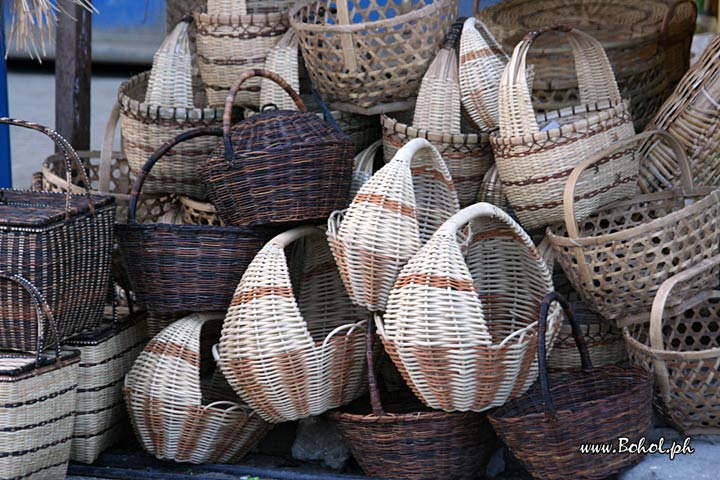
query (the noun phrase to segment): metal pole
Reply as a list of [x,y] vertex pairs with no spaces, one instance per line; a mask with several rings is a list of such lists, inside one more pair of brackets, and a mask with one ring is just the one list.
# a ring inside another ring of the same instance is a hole
[[[6,48],[4,36],[4,10],[6,2],[0,0],[0,117],[7,117],[9,114],[8,97],[7,80]],[[9,125],[0,125],[0,188],[12,188],[12,182],[11,155],[10,148]]]

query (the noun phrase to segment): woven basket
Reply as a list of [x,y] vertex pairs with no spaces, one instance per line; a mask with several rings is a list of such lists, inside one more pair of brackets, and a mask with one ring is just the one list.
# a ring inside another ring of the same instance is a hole
[[219,395],[204,380],[209,380],[214,368],[207,368],[212,360],[211,347],[217,339],[222,315],[209,315],[193,314],[170,325],[149,342],[136,361],[125,379],[123,391],[135,432],[143,448],[159,459],[196,463],[235,463],[257,444],[272,427],[239,401],[228,399],[226,394]]
[[[533,229],[563,221],[562,194],[567,177],[574,167],[586,158],[616,141],[633,135],[633,129],[627,107],[619,95],[614,75],[600,43],[588,35],[565,26],[551,26],[530,33],[518,44],[504,73],[499,89],[500,123],[499,133],[491,135],[490,139],[504,191],[525,229]],[[525,74],[527,53],[536,38],[550,31],[565,32],[572,47],[580,83],[583,87],[581,97],[583,104],[562,111],[552,112],[535,117]],[[599,207],[612,201],[634,195],[637,188],[635,184],[639,166],[633,155],[619,155],[597,166],[592,177],[588,176],[578,189],[579,202],[576,211],[580,220]]]
[[[490,204],[480,203],[463,209],[444,223],[402,269],[390,293],[385,314],[378,328],[386,350],[415,394],[429,407],[446,411],[481,411],[500,405],[524,393],[537,378],[536,347],[537,311],[543,297],[553,290],[551,274],[529,236],[505,213]],[[561,323],[560,308],[555,308],[551,314],[548,329],[548,349],[552,345]],[[460,231],[469,224],[469,231]]]
[[346,290],[354,303],[373,311],[384,311],[389,291],[403,265],[430,237],[443,222],[459,210],[457,196],[449,171],[438,151],[431,143],[423,139],[413,139],[398,151],[390,162],[361,187],[346,212],[336,212],[328,220],[328,238]]
[[354,198],[361,188],[372,176],[374,172],[374,163],[377,152],[382,148],[383,144],[381,140],[377,140],[366,149],[357,154],[354,158],[353,163],[353,169],[351,186],[350,191],[350,197]]
[[[629,353],[634,364],[654,373],[658,394],[656,398],[667,420],[677,429],[687,435],[720,434],[720,393],[716,387],[720,373],[720,345],[718,315],[720,308],[717,286],[720,261],[720,256],[713,256],[666,280],[658,290],[649,315],[645,313],[622,320],[623,330]],[[706,288],[697,295],[684,297],[680,302],[672,295],[676,289],[687,288],[688,283],[696,283],[698,278],[707,279]]]
[[669,79],[668,88],[665,97],[670,95],[690,67],[690,56],[692,42],[696,27],[696,23],[698,12],[696,0],[661,0],[669,6],[668,11],[664,18],[660,31],[659,43],[664,52],[665,64],[665,70]]
[[[176,108],[162,105],[152,105],[144,102],[150,73],[144,72],[123,83],[119,89],[118,96],[121,112],[123,149],[127,157],[132,174],[137,176],[149,155],[179,134],[201,127],[221,126],[223,108],[212,108],[205,106],[205,99],[200,96],[195,102],[196,108]],[[201,199],[205,198],[206,194],[204,187],[197,179],[195,170],[211,153],[219,143],[218,139],[210,137],[196,139],[183,145],[171,153],[166,161],[147,181],[146,193],[178,193]]]
[[[283,0],[237,0],[232,2],[208,3],[208,13],[194,12],[194,18],[197,28],[197,46],[199,66],[210,106],[224,106],[231,87],[244,71],[250,68],[262,69],[269,52],[289,27],[287,7],[287,2]],[[235,98],[235,104],[242,105],[259,106],[260,78],[255,78],[243,85],[243,90]]]
[[[633,443],[643,438],[652,424],[652,377],[639,368],[623,368],[614,366],[593,367],[579,326],[574,319],[570,305],[554,291],[543,300],[539,316],[537,341],[541,387],[489,413],[490,422],[514,455],[535,478],[547,480],[601,480],[641,460],[643,456],[635,452],[620,452],[609,455],[583,454],[578,448],[585,444],[618,446],[619,438],[626,438]],[[572,326],[582,361],[583,371],[553,379],[554,387],[549,386],[545,355],[545,341],[548,310],[556,299],[562,305]]]
[[290,9],[290,22],[297,32],[304,60],[313,85],[332,108],[370,115],[385,112],[406,110],[412,107],[412,99],[417,93],[423,75],[442,44],[446,34],[456,15],[457,5],[454,0],[435,0],[430,5],[416,0],[405,0],[400,4],[375,0],[367,2],[339,2],[335,5],[330,0],[301,0]]
[[147,341],[145,315],[141,313],[121,312],[124,318],[118,318],[116,307],[104,319],[103,324],[95,330],[83,333],[64,342],[64,346],[80,351],[81,357],[78,373],[78,384],[73,435],[71,451],[71,459],[83,463],[93,463],[104,450],[125,438],[131,432],[122,395],[122,381]]
[[350,445],[353,455],[368,476],[417,480],[432,478],[474,479],[485,470],[496,443],[496,437],[484,415],[471,412],[451,413],[428,410],[415,397],[406,398],[402,395],[394,395],[395,399],[385,399],[385,409],[381,402],[374,369],[373,327],[371,321],[366,338],[366,355],[368,370],[371,409],[367,408],[367,400],[360,405],[351,404],[339,411],[328,412],[327,416]]
[[[100,323],[110,274],[111,255],[114,238],[115,205],[112,196],[91,196],[88,189],[81,195],[0,189],[0,269],[22,275],[40,290],[58,319],[57,330],[61,340],[87,329],[92,329]],[[38,342],[45,344],[50,337],[37,338],[35,310],[25,291],[12,285],[0,308],[0,348],[35,352]],[[19,126],[41,132],[51,138],[66,161],[66,183],[71,184],[72,163],[79,169],[84,185],[90,185],[80,159],[67,141],[51,129],[38,124],[0,117],[0,124]]]
[[508,213],[511,213],[511,207],[503,191],[502,183],[499,176],[496,165],[492,165],[486,173],[480,186],[476,202],[482,202],[489,203],[503,210]]
[[154,312],[146,312],[147,326],[147,338],[152,338],[168,326],[181,319],[191,314],[191,312],[184,311],[186,312],[172,312],[168,313]]
[[[127,223],[127,208],[130,196],[130,192],[134,179],[130,172],[126,156],[121,152],[112,150],[116,127],[119,121],[119,107],[116,103],[113,108],[105,130],[105,135],[101,151],[77,151],[90,182],[89,186],[93,195],[112,195],[115,199],[116,207],[116,222]],[[69,184],[72,192],[78,194],[85,192],[85,187],[76,169],[72,170],[73,178],[72,183],[68,184],[66,180],[66,170],[64,157],[57,153],[50,156],[43,162],[41,175],[42,181],[40,189],[44,191],[59,192],[67,192]],[[140,223],[147,223],[157,222],[172,206],[172,196],[163,194],[147,194],[140,197],[137,213],[137,218]]]
[[[76,404],[79,355],[77,351],[61,351],[57,343],[53,343],[54,349],[44,355],[39,348],[37,355],[4,352],[0,357],[0,415],[2,419],[2,432],[0,436],[3,455],[0,459],[0,477],[5,479],[26,478],[37,480],[60,480],[65,479],[73,432],[73,422]],[[27,280],[19,276],[0,273],[3,283],[17,285],[31,301],[36,319],[34,324],[39,338],[43,337],[42,331],[47,327],[53,331],[55,323],[51,310],[39,291]],[[3,298],[7,298],[10,289],[3,292]]]
[[[299,42],[294,28],[289,28],[272,48],[269,52],[264,65],[266,70],[276,73],[279,77],[283,78],[294,91],[300,92],[299,57]],[[280,110],[297,110],[294,100],[281,87],[272,80],[267,78],[260,78],[259,106],[262,110],[265,105],[273,104]]]
[[[675,137],[682,145],[689,158],[691,171],[696,185],[711,186],[718,185],[720,176],[720,124],[717,120],[720,112],[720,37],[715,36],[697,61],[683,78],[673,93],[658,112],[648,129],[663,129]],[[680,170],[670,148],[663,144],[647,153],[646,161],[641,164],[639,183],[642,190],[647,193],[668,189],[680,181]]]
[[[272,72],[261,70],[249,70],[241,75],[230,91],[223,124],[224,145],[217,149],[198,172],[219,215],[228,225],[283,225],[324,221],[332,211],[346,207],[349,200],[348,195],[351,181],[353,146],[349,138],[313,113],[309,113],[298,94],[283,80]],[[246,81],[256,77],[272,79],[292,97],[300,111],[275,110],[262,112],[231,126],[230,112],[232,98]]]
[[266,244],[250,265],[238,286],[224,323],[219,346],[221,369],[233,389],[265,420],[276,423],[313,416],[352,401],[363,393],[365,366],[363,346],[367,313],[352,305],[345,292],[322,230],[315,227],[299,227],[279,235]]
[[[679,143],[667,132],[657,131],[644,133],[619,143],[576,166],[566,186],[564,207],[566,219],[565,225],[548,228],[548,238],[553,247],[555,260],[560,264],[575,289],[590,308],[612,323],[631,314],[648,311],[661,282],[720,252],[720,225],[715,221],[720,212],[720,192],[708,187],[694,187],[685,154]],[[585,170],[606,158],[632,149],[632,144],[646,141],[656,134],[668,141],[682,169],[682,184],[672,190],[640,196],[630,200],[617,202],[595,213],[577,225],[573,212],[576,182]],[[708,279],[699,277],[693,282],[688,282],[688,288],[706,288]]]
[[167,143],[150,157],[142,169],[133,188],[129,206],[128,223],[116,226],[123,267],[128,273],[132,289],[139,301],[152,313],[167,313],[187,311],[208,311],[225,310],[229,304],[234,290],[246,267],[265,242],[273,234],[242,227],[219,227],[206,225],[136,224],[137,201],[144,183],[155,163],[177,144],[203,136],[221,137],[222,129],[204,128],[184,133]]
[[193,96],[192,73],[192,62],[189,38],[189,27],[190,19],[182,19],[170,32],[154,55],[153,62],[148,82],[148,85],[144,101],[149,105],[161,105],[180,108],[192,108],[194,100]]

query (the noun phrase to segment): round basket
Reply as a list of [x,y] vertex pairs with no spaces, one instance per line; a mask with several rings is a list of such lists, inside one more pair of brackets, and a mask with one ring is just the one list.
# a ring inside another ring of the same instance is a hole
[[198,201],[185,196],[181,196],[178,198],[183,220],[181,223],[199,225],[224,226],[226,225],[217,214],[217,211],[211,203]]
[[290,21],[297,33],[305,62],[312,83],[325,100],[334,108],[368,115],[392,111],[406,110],[412,107],[412,99],[417,93],[422,77],[441,45],[450,26],[456,17],[457,3],[453,0],[405,0],[400,4],[375,0],[364,2],[335,2],[331,0],[301,0],[290,9]]
[[193,314],[170,325],[152,339],[140,354],[125,378],[123,391],[129,414],[137,437],[145,450],[160,459],[197,463],[235,463],[257,444],[272,427],[239,401],[229,401],[225,395],[219,395],[203,381],[214,371],[204,363],[212,360],[211,349],[219,333],[221,316]]
[[[166,142],[187,131],[200,127],[221,126],[223,109],[206,107],[186,108],[176,108],[146,104],[145,98],[150,72],[144,72],[123,83],[120,87],[118,94],[121,115],[123,147],[132,174],[137,175],[149,156]],[[207,136],[187,142],[168,154],[168,158],[147,179],[145,193],[174,193],[186,195],[203,200],[206,195],[205,188],[198,180],[195,169],[202,164],[219,143],[219,139]],[[203,98],[197,98],[195,105],[205,105]]]

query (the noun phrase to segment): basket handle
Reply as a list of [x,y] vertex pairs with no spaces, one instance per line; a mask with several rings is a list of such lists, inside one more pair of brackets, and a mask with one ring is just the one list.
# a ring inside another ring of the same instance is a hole
[[539,374],[544,405],[544,410],[546,417],[552,420],[556,420],[556,411],[550,391],[547,368],[546,349],[546,341],[547,319],[550,307],[555,300],[560,304],[566,315],[570,324],[572,330],[572,334],[577,348],[580,354],[583,372],[589,373],[593,368],[587,345],[579,325],[575,318],[571,304],[557,292],[551,292],[544,297],[540,309],[538,324],[537,346],[538,356]]
[[377,140],[362,151],[356,155],[356,160],[357,160],[354,167],[354,171],[359,172],[372,172],[372,170],[376,154],[379,149],[383,147],[383,140]]
[[[505,107],[500,109],[502,116],[508,118],[500,125],[511,125],[513,130],[509,132],[503,132],[502,136],[520,136],[539,132],[539,126],[535,116],[529,87],[527,82],[526,73],[527,54],[534,41],[543,34],[553,31],[566,33],[570,44],[575,62],[581,104],[597,103],[601,101],[620,102],[621,98],[615,76],[610,63],[600,42],[591,36],[567,25],[551,25],[527,33],[516,46],[501,79],[499,93],[499,103]],[[513,91],[517,93],[511,93],[508,88]]]
[[102,193],[108,193],[110,189],[111,168],[113,147],[114,140],[117,127],[120,117],[120,105],[117,101],[113,106],[107,123],[105,127],[103,142],[101,149],[99,169],[99,183],[98,190]]
[[[357,72],[357,61],[355,52],[355,48],[353,40],[353,34],[349,32],[339,34],[341,42],[343,59],[345,68],[351,73]],[[348,3],[346,0],[341,0],[336,2],[337,14],[337,20],[339,25],[351,25]]]
[[[691,18],[693,19],[693,25],[698,14],[698,10],[696,0],[677,0],[670,5],[664,17],[659,36],[659,44],[664,45],[668,44],[669,31],[670,25],[679,7],[684,4],[690,5],[692,10]],[[689,61],[689,55],[688,57],[688,63]]]
[[56,362],[60,362],[60,348],[59,337],[52,311],[41,293],[34,284],[25,278],[19,275],[0,272],[0,278],[19,284],[29,294],[36,309],[37,319],[36,367],[40,367],[40,361],[44,347],[43,349],[44,328],[46,323],[48,324],[54,337],[56,356]]
[[412,161],[418,152],[425,150],[430,152],[432,157],[433,165],[441,171],[447,173],[446,180],[452,181],[448,168],[438,150],[434,145],[424,138],[415,138],[411,140],[396,152],[394,157],[387,163],[394,162],[406,162],[412,165]]
[[297,92],[283,79],[276,73],[263,69],[249,69],[242,73],[233,85],[230,90],[227,97],[223,114],[223,125],[225,152],[225,158],[229,161],[235,160],[235,154],[232,146],[231,131],[231,118],[234,99],[243,83],[248,80],[255,77],[262,77],[271,80],[287,92],[289,96],[293,99],[300,112],[307,113],[307,107]]
[[445,42],[442,48],[451,50],[456,48],[461,36],[464,24],[468,17],[461,16],[456,19],[456,20],[451,26],[446,36]]
[[[665,280],[659,288],[656,294],[651,308],[649,333],[651,348],[655,350],[664,350],[662,328],[663,314],[665,310],[667,302],[673,289],[680,283],[689,280],[698,275],[704,272],[720,265],[720,254],[713,257],[705,259],[696,265],[681,272]],[[690,308],[712,298],[720,298],[720,290],[708,289],[689,298],[684,299],[683,308]],[[712,289],[718,285],[711,285]]]
[[81,173],[82,180],[85,185],[85,195],[87,196],[90,210],[93,215],[95,214],[95,204],[92,198],[90,188],[90,183],[85,170],[85,167],[73,147],[59,134],[55,131],[45,126],[36,123],[5,117],[0,118],[0,124],[13,125],[38,131],[46,135],[52,140],[63,155],[66,169],[66,180],[67,186],[65,206],[65,218],[67,222],[71,218],[70,205],[72,194],[71,189],[72,181],[71,174],[73,161],[78,166]]
[[191,139],[203,136],[213,136],[222,137],[222,128],[204,127],[185,132],[177,136],[160,147],[153,153],[143,166],[136,179],[133,185],[129,201],[128,216],[128,223],[132,224],[136,223],[136,212],[138,200],[144,183],[155,163],[173,147],[178,144]]
[[582,162],[575,167],[568,178],[564,191],[563,199],[565,223],[569,238],[574,239],[579,237],[579,231],[575,214],[575,189],[580,176],[586,170],[597,163],[611,156],[615,153],[628,146],[649,139],[655,135],[662,137],[671,147],[678,162],[681,172],[681,185],[684,190],[692,190],[694,185],[687,156],[683,147],[672,135],[663,130],[653,130],[638,134],[634,136],[614,143],[606,149]]
[[267,243],[279,248],[283,249],[299,239],[310,236],[315,236],[325,238],[325,234],[324,231],[317,227],[313,226],[300,226],[284,232],[276,236]]

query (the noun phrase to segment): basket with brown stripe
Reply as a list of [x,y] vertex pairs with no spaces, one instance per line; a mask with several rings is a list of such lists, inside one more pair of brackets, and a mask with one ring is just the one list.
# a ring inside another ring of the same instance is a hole
[[399,149],[392,160],[376,173],[362,186],[346,212],[335,212],[328,220],[328,238],[346,290],[354,303],[373,311],[384,311],[388,293],[403,265],[430,237],[441,224],[459,210],[458,197],[448,169],[437,148],[425,139],[415,138]]
[[[620,96],[614,74],[600,43],[589,35],[566,26],[556,25],[528,33],[516,47],[501,80],[499,92],[499,132],[491,134],[490,140],[504,192],[523,226],[530,230],[563,221],[562,197],[566,180],[573,168],[585,159],[616,141],[634,135],[631,116],[627,104]],[[526,75],[526,61],[528,52],[536,39],[542,35],[554,31],[566,33],[572,48],[581,91],[581,105],[535,116]],[[619,154],[598,164],[593,172],[578,187],[577,218],[582,219],[601,206],[619,199],[633,196],[637,189],[636,182],[639,166],[633,153]]]
[[242,399],[267,421],[278,423],[313,416],[352,401],[363,393],[365,374],[364,339],[368,313],[353,305],[345,292],[323,231],[316,227],[299,227],[278,235],[264,246],[247,269],[237,288],[225,320],[219,346],[220,366],[229,383]]
[[170,325],[152,339],[140,354],[126,378],[123,391],[129,414],[137,437],[145,450],[160,459],[194,463],[235,463],[257,444],[272,427],[235,397],[229,396],[227,390],[212,383],[221,380],[212,361],[212,348],[220,333],[222,314],[193,314]]
[[[7,479],[61,480],[65,478],[71,448],[80,356],[77,351],[61,351],[57,340],[53,343],[54,351],[43,352],[44,329],[56,330],[52,311],[37,288],[22,276],[0,273],[3,285],[3,299],[8,293],[7,288],[10,283],[17,285],[30,298],[36,313],[35,327],[38,331],[37,354],[25,354],[14,352],[1,352],[0,357],[0,416],[3,420],[0,435],[0,477]],[[58,338],[56,331],[52,337]]]
[[81,359],[79,367],[76,412],[71,452],[71,459],[83,463],[93,463],[104,450],[124,439],[130,431],[126,408],[122,396],[122,381],[147,341],[146,320],[144,312],[134,312],[130,300],[128,308],[117,307],[114,303],[110,310],[106,309],[103,324],[95,330],[83,333],[65,341],[63,345],[80,351]]
[[[220,107],[224,105],[231,87],[244,71],[251,68],[264,69],[265,59],[272,48],[289,27],[288,12],[288,3],[284,0],[208,0],[208,13],[194,12],[194,18],[197,29],[197,55],[200,71],[210,105]],[[256,78],[242,86],[243,90],[235,97],[235,104],[242,105],[260,106],[260,79]]]
[[[462,210],[446,221],[402,269],[390,293],[385,314],[377,323],[379,334],[390,357],[416,395],[429,407],[446,411],[484,411],[523,394],[537,378],[537,311],[544,296],[553,290],[552,276],[533,241],[518,224],[499,208],[487,203],[478,203]],[[561,311],[556,306],[549,315],[547,346],[551,348],[561,324]]]

